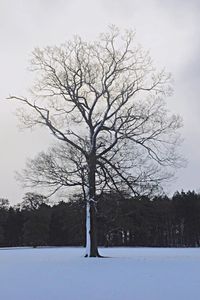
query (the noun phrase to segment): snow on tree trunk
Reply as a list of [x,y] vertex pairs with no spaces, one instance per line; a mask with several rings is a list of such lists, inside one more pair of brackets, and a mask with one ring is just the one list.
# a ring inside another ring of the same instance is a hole
[[96,223],[96,210],[94,202],[94,200],[89,197],[89,194],[88,197],[86,199],[86,248],[85,257],[100,257],[98,250],[97,243]]
[[87,190],[86,199],[86,250],[85,257],[89,257],[90,256],[91,244],[91,239],[90,234],[91,228],[90,224],[91,226],[90,209],[89,193]]

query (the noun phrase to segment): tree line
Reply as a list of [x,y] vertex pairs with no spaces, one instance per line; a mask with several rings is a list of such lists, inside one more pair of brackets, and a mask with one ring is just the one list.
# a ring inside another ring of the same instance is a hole
[[[145,196],[139,197],[133,197],[112,193],[103,194],[98,202],[97,215],[97,224],[98,244],[101,246],[139,246],[162,247],[196,247],[200,246],[200,194],[189,191],[187,192],[177,192],[170,198],[166,196],[155,197],[151,199]],[[28,246],[85,246],[86,241],[85,222],[85,202],[80,195],[76,195],[66,202],[61,201],[57,204],[49,205],[47,200],[44,196],[31,193],[27,193],[24,198],[22,203],[10,207],[7,199],[0,199],[0,246],[5,247]]]

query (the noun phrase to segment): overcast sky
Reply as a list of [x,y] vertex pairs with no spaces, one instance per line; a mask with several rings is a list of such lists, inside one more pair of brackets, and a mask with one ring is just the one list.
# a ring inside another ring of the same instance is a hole
[[158,68],[164,68],[172,73],[174,80],[174,95],[167,100],[169,107],[172,111],[181,115],[184,120],[184,127],[182,131],[184,142],[181,150],[188,161],[187,167],[177,172],[177,179],[168,187],[168,191],[185,190],[191,189],[200,190],[200,98],[200,62],[199,58],[200,48],[200,28],[199,24],[200,16],[200,1],[194,0],[88,0],[0,0],[0,80],[1,84],[0,95],[0,197],[7,197],[12,204],[22,201],[24,191],[15,180],[15,171],[22,169],[28,157],[34,157],[36,153],[48,147],[50,139],[46,131],[23,131],[18,128],[18,121],[15,115],[16,104],[4,100],[9,94],[26,95],[26,91],[31,85],[31,75],[28,70],[31,53],[34,47],[59,44],[69,39],[77,33],[87,39],[96,38],[100,32],[104,32],[109,24],[114,24],[121,28],[131,28],[136,30],[138,40],[145,48],[149,49],[154,62]]

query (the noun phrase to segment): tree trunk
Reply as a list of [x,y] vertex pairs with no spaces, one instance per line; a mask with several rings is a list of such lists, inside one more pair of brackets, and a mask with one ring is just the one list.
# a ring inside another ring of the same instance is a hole
[[90,215],[90,209],[89,198],[87,194],[86,197],[86,209],[85,207],[86,215],[86,225],[85,223],[86,227],[86,250],[85,257],[91,256],[90,255],[91,244],[90,237],[90,221],[91,223],[90,218],[91,220]]
[[95,180],[96,162],[95,154],[93,153],[92,153],[88,160],[88,190],[86,194],[86,252],[85,257],[100,257],[98,250],[96,223],[96,201],[95,203],[96,197],[96,184]]

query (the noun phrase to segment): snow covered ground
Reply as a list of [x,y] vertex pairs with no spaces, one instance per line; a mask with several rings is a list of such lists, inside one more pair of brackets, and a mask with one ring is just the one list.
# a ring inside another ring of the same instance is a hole
[[152,248],[114,248],[100,249],[101,254],[110,257],[105,259],[84,258],[84,248],[46,248],[36,249],[0,249],[0,299],[5,300],[97,300],[179,300],[200,299],[200,249],[174,249]]

